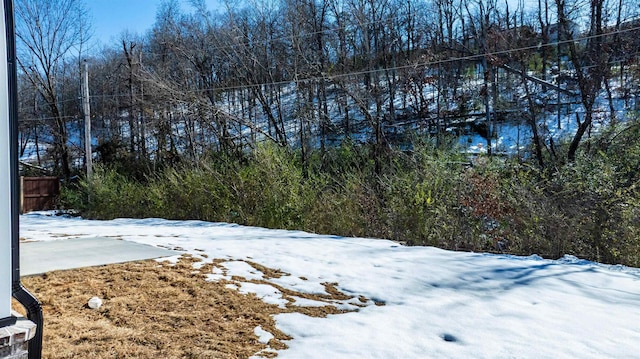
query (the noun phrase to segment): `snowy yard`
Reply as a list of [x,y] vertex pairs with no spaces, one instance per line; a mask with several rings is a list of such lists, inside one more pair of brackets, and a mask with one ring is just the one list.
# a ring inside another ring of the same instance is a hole
[[[289,349],[278,351],[278,358],[640,358],[640,269],[603,265],[568,257],[556,261],[544,260],[535,256],[523,258],[488,254],[451,252],[429,247],[405,247],[388,240],[341,237],[195,221],[171,221],[159,219],[95,221],[59,216],[45,212],[21,215],[21,237],[30,240],[61,240],[67,238],[107,236],[166,248],[177,249],[204,260],[193,265],[199,266],[217,259],[223,260],[208,277],[213,281],[225,279],[235,282],[232,286],[242,292],[254,292],[266,302],[284,305],[288,300],[278,288],[290,289],[303,293],[325,293],[331,283],[350,298],[331,301],[338,308],[351,311],[318,319],[298,313],[279,314],[275,317],[278,329],[294,338],[287,342]],[[282,276],[267,276],[244,260],[284,272]],[[296,304],[307,306],[327,304],[297,297]],[[258,326],[254,331],[265,343],[271,335]],[[262,279],[275,285],[248,283],[253,279]]]

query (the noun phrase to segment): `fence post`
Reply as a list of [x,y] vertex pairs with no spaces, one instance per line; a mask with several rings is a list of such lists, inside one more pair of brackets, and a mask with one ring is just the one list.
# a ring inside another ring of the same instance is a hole
[[24,176],[20,176],[20,192],[19,196],[20,202],[19,208],[20,214],[23,214],[24,212]]

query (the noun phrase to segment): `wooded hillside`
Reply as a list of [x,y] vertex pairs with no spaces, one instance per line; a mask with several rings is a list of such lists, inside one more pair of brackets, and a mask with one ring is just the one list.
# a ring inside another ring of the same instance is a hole
[[[523,143],[534,145],[519,155],[531,152],[543,168],[545,156],[574,158],[584,137],[598,124],[616,122],[636,110],[639,84],[640,13],[634,1],[539,0],[536,4],[481,0],[376,0],[250,1],[239,4],[229,2],[226,9],[211,11],[200,0],[181,7],[179,1],[166,1],[158,8],[156,23],[145,35],[121,34],[118,42],[90,48],[90,23],[82,0],[16,0],[20,69],[21,145],[33,164],[41,165],[66,178],[82,170],[82,144],[83,112],[81,95],[82,61],[88,61],[92,130],[95,156],[103,163],[126,161],[145,171],[179,162],[197,161],[208,153],[219,151],[234,157],[265,140],[302,150],[303,161],[311,149],[322,150],[347,138],[374,146],[371,159],[377,162],[381,153],[391,145],[406,145],[406,133],[437,137],[473,132],[484,138],[489,153],[499,151],[495,144],[500,123],[515,123],[524,128]],[[560,142],[547,130],[549,118],[571,122],[572,133],[564,150],[556,148]]]

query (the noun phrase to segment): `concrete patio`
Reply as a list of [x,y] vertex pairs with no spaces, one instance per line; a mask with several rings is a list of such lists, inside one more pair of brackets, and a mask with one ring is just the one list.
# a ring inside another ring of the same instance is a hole
[[153,259],[176,255],[181,253],[165,249],[114,238],[93,237],[91,238],[79,238],[48,241],[22,242],[20,248],[21,276],[37,275],[56,270],[64,270],[126,262]]

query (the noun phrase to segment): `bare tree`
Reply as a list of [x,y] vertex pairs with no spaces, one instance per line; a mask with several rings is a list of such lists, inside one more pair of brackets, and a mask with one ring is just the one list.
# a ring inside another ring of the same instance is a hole
[[495,129],[495,109],[497,93],[495,85],[495,70],[498,60],[492,53],[496,43],[490,41],[489,36],[497,22],[495,18],[497,11],[496,0],[485,1],[471,0],[464,4],[469,18],[469,23],[471,31],[478,44],[478,51],[482,55],[481,60],[484,84],[480,92],[484,100],[485,124],[488,128],[486,137],[488,154],[492,155],[492,140]]
[[570,144],[567,157],[570,162],[574,161],[580,143],[587,130],[591,128],[593,119],[595,101],[602,88],[603,82],[608,71],[609,54],[605,47],[603,33],[603,10],[604,0],[591,0],[589,10],[589,29],[587,35],[586,46],[579,48],[574,40],[576,35],[571,31],[567,0],[555,0],[559,25],[561,30],[569,41],[568,45],[570,60],[575,70],[580,91],[580,98],[585,111],[584,119],[577,118],[578,128]]
[[48,116],[52,119],[53,149],[56,167],[64,177],[69,178],[71,174],[71,163],[68,143],[69,139],[66,120],[61,108],[63,101],[60,89],[64,77],[65,65],[65,60],[74,56],[81,57],[82,45],[88,40],[89,28],[89,22],[86,8],[83,0],[16,0],[15,4],[16,22],[16,32],[18,51],[18,62],[21,70],[33,85],[48,107]]

